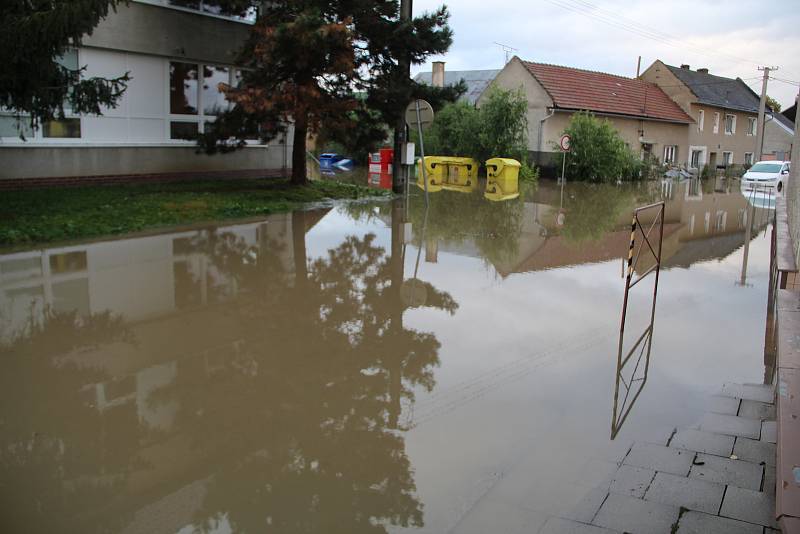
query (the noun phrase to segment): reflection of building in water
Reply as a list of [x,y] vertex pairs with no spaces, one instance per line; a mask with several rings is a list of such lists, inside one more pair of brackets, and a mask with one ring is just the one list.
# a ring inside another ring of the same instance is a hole
[[[55,311],[77,311],[81,316],[107,311],[121,316],[127,321],[137,321],[162,315],[178,309],[211,302],[236,293],[235,281],[208,262],[208,251],[197,247],[197,238],[211,235],[207,229],[183,232],[17,253],[0,256],[0,339],[13,335],[33,317],[40,319],[46,306]],[[243,244],[264,250],[268,246],[279,256],[287,273],[293,272],[294,262],[292,247],[292,218],[290,214],[270,218],[268,222],[239,225],[224,228],[228,238],[240,238]],[[307,230],[324,216],[324,211],[307,212]]]

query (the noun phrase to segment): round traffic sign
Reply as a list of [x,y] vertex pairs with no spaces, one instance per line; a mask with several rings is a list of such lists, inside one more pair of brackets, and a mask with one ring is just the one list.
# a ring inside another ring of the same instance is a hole
[[564,151],[569,151],[571,139],[569,135],[565,134],[560,138],[559,147]]
[[431,104],[424,100],[418,99],[410,103],[406,109],[405,116],[406,121],[409,126],[415,127],[419,124],[423,130],[432,124],[434,117],[434,112]]

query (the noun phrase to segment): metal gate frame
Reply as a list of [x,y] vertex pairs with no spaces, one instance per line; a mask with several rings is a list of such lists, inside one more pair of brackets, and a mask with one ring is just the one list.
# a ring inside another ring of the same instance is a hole
[[[615,388],[611,429],[611,440],[616,437],[645,385],[649,367],[658,288],[662,254],[665,202],[661,201],[634,209],[633,213],[630,244],[628,255],[626,280],[619,335]],[[651,273],[655,273],[650,322],[629,351],[623,356],[626,323],[630,290]],[[642,274],[634,278],[633,275],[643,250],[649,250],[656,262]],[[639,352],[633,370],[628,381],[623,375],[623,371],[638,348]],[[640,219],[640,213],[656,211],[653,221],[646,230]],[[642,239],[636,252],[636,239],[637,231],[641,234]],[[621,382],[625,391],[621,404],[619,400]],[[643,357],[644,361],[643,374],[637,377]],[[636,382],[638,385],[631,399],[630,395]],[[656,228],[658,226],[657,236],[651,236]],[[657,244],[654,237],[658,238]]]

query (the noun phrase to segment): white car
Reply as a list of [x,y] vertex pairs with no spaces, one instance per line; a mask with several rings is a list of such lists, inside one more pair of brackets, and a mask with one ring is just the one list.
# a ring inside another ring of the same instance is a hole
[[786,161],[759,161],[752,166],[742,177],[742,187],[748,189],[770,188],[774,187],[778,192],[782,191],[784,186],[790,175],[790,162]]

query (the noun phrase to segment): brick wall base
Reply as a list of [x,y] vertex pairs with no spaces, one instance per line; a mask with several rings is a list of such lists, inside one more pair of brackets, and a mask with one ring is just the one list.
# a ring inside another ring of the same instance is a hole
[[45,188],[94,186],[174,182],[179,181],[202,180],[216,180],[250,178],[274,178],[287,176],[291,173],[291,169],[263,170],[246,170],[211,171],[203,172],[184,172],[153,174],[123,175],[83,176],[73,177],[23,178],[0,179],[0,191]]

